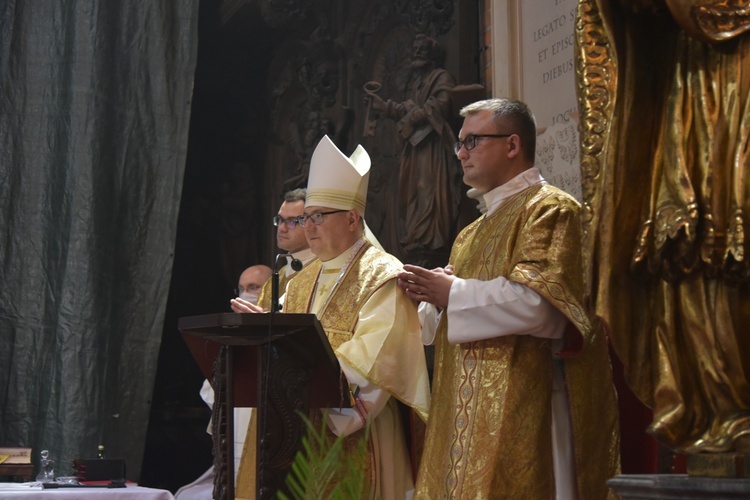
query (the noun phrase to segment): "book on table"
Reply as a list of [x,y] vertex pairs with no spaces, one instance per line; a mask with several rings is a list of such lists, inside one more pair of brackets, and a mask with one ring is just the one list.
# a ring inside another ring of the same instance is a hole
[[31,458],[32,449],[29,447],[0,447],[0,464],[31,464]]

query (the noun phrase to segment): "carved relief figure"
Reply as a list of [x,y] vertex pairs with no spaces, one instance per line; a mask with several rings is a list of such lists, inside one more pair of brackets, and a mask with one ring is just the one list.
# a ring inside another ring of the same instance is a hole
[[750,212],[750,147],[750,38],[744,33],[750,26],[746,2],[666,0],[637,1],[583,0],[579,3],[579,90],[582,124],[584,205],[589,216],[586,228],[586,250],[597,312],[609,321],[616,350],[624,364],[628,383],[655,414],[649,432],[665,445],[689,453],[750,452],[750,338],[746,329],[750,321],[750,275],[745,255],[747,240],[745,230]]
[[343,55],[340,45],[322,28],[311,34],[311,40],[289,42],[280,53],[272,65],[270,80],[277,81],[272,94],[272,138],[267,163],[274,166],[272,185],[278,184],[284,191],[306,186],[310,158],[314,147],[325,134],[345,150],[349,141],[353,112],[343,98],[341,69]]
[[410,97],[402,102],[384,100],[372,91],[367,94],[372,109],[381,116],[396,121],[399,138],[404,142],[400,160],[398,205],[399,215],[403,228],[400,234],[400,242],[410,262],[428,264],[436,253],[447,253],[453,238],[456,222],[459,194],[457,186],[460,169],[452,147],[457,138],[450,125],[452,109],[451,91],[455,85],[455,78],[440,66],[443,51],[436,41],[424,35],[416,35],[413,46],[412,76],[409,86]]
[[335,130],[330,120],[325,120],[321,117],[321,113],[317,111],[312,111],[307,114],[304,124],[301,128],[296,122],[289,125],[289,134],[291,138],[291,144],[296,155],[296,170],[293,176],[284,183],[284,187],[288,189],[292,189],[306,184],[308,175],[311,156],[314,149],[321,138],[326,135],[334,135]]

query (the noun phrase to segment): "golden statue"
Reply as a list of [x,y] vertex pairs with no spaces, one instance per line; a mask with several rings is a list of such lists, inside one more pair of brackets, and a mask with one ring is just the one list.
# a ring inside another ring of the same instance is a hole
[[578,6],[576,60],[581,129],[587,275],[596,312],[608,321],[615,349],[623,362],[628,383],[655,414],[649,432],[665,446],[687,453],[750,452],[750,273],[744,252],[747,242],[745,229],[750,213],[750,65],[750,10],[747,0],[700,1],[674,0],[580,0]]

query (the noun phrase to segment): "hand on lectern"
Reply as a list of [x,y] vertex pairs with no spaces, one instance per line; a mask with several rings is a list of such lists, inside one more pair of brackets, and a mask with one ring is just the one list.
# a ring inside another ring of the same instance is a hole
[[230,300],[230,306],[233,311],[237,313],[265,313],[269,311],[248,301],[238,297]]

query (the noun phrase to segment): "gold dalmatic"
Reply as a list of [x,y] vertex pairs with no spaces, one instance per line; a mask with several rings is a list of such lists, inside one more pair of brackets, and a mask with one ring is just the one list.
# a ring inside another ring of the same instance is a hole
[[[436,334],[435,378],[424,452],[417,483],[417,498],[553,498],[555,493],[551,437],[551,404],[553,356],[550,340],[524,335],[512,335],[456,345],[447,343],[445,314]],[[450,261],[457,276],[488,281],[501,275],[531,288],[560,310],[570,322],[563,355],[569,397],[579,498],[607,498],[606,480],[619,472],[619,452],[617,408],[605,338],[598,323],[592,324],[582,305],[583,289],[580,254],[580,223],[578,203],[559,189],[540,183],[512,197],[493,215],[481,218],[463,230],[455,242]]]
[[[272,278],[265,282],[262,288],[256,304],[266,310],[270,310],[272,306]],[[288,281],[294,276],[288,276],[287,273],[286,266],[279,271],[279,296],[283,295]]]
[[587,0],[579,2],[577,30],[577,80],[582,133],[582,168],[584,192],[586,268],[596,312],[610,323],[614,346],[624,365],[626,379],[641,400],[653,408],[654,416],[649,431],[664,445],[687,452],[750,451],[750,343],[746,329],[750,321],[750,270],[745,258],[747,221],[750,210],[750,41],[747,2],[666,0],[611,1]]

